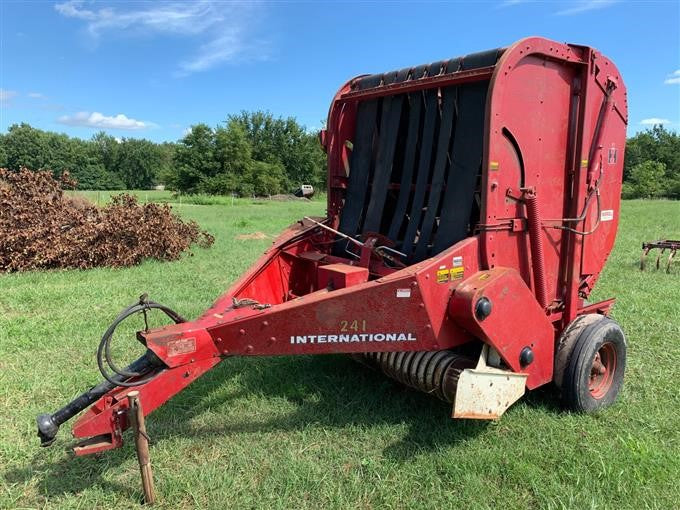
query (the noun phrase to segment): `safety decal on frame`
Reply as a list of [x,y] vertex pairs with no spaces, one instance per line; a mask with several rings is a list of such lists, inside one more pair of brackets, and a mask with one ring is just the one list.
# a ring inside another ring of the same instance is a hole
[[196,351],[196,339],[193,337],[189,338],[182,338],[171,341],[167,343],[167,353],[169,357],[172,357],[184,354],[192,353]]
[[451,269],[450,270],[450,274],[451,280],[453,280],[462,279],[464,275],[464,267],[460,266],[461,267],[455,267]]
[[601,213],[600,217],[600,221],[604,222],[613,220],[614,216],[614,211],[610,209],[611,210],[602,210]]
[[399,298],[410,298],[411,296],[411,289],[409,288],[398,288],[396,291],[396,297]]
[[615,147],[610,147],[608,153],[608,164],[612,165],[616,163],[617,161],[617,148]]
[[446,283],[455,280],[462,279],[464,275],[463,258],[461,257],[454,257],[453,262],[454,267],[450,268],[445,266],[441,266],[437,271],[437,283]]
[[437,283],[445,283],[449,281],[450,280],[449,269],[444,266],[441,266],[437,271]]

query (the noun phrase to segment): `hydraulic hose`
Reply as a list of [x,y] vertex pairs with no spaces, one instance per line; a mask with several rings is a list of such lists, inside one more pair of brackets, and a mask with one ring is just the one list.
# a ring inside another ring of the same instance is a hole
[[[41,440],[41,446],[50,446],[54,441],[58,432],[60,425],[67,421],[86,408],[113,389],[119,386],[130,378],[117,375],[91,388],[77,397],[72,401],[52,414],[48,413],[41,414],[37,416],[38,435]],[[145,354],[132,363],[127,367],[130,371],[144,373],[152,371],[159,366],[160,361],[151,351],[147,351]]]
[[[158,309],[162,311],[176,323],[186,322],[184,318],[166,306],[147,300],[146,293],[140,297],[138,302],[124,309],[104,333],[100,342],[97,353],[97,363],[100,371],[105,380],[99,384],[91,388],[60,409],[53,413],[45,413],[37,416],[38,435],[41,440],[41,446],[48,446],[53,443],[61,425],[117,387],[131,387],[138,386],[150,381],[158,375],[165,365],[151,350],[147,349],[146,353],[124,369],[120,369],[111,359],[110,346],[114,332],[121,322],[132,315],[140,312],[144,314],[146,330],[148,331],[147,312],[152,309]],[[115,374],[108,374],[106,366]]]
[[[105,332],[100,342],[97,353],[97,362],[100,372],[105,379],[111,383],[115,383],[117,386],[130,387],[137,386],[145,383],[152,379],[157,374],[151,374],[147,377],[129,382],[125,379],[141,377],[145,372],[118,368],[111,358],[110,347],[113,335],[117,327],[127,318],[135,314],[140,312],[144,313],[146,324],[146,314],[149,309],[158,309],[162,311],[176,323],[187,322],[184,318],[169,308],[160,304],[146,299],[146,295],[142,295],[138,303],[132,305],[123,310]],[[119,377],[114,380],[115,376],[111,376],[106,369],[105,365]],[[124,378],[121,383],[120,377]]]

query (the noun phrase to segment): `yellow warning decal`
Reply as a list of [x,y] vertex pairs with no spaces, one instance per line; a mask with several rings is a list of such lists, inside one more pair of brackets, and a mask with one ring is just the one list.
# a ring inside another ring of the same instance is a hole
[[438,269],[437,272],[437,283],[445,283],[449,281],[449,269],[447,268],[445,269]]
[[451,280],[462,279],[464,275],[464,267],[460,266],[462,267],[457,267],[451,268],[449,272]]
[[585,159],[581,160],[581,167],[587,167],[588,165],[588,159]]
[[489,165],[489,169],[494,171],[499,169],[499,162],[495,161],[491,161]]

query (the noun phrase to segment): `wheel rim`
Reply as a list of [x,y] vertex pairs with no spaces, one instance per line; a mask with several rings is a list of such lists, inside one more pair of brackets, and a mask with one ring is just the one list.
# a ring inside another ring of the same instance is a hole
[[611,387],[616,369],[616,351],[613,343],[605,342],[596,353],[592,361],[589,378],[589,390],[593,398],[597,399],[601,399],[607,394]]

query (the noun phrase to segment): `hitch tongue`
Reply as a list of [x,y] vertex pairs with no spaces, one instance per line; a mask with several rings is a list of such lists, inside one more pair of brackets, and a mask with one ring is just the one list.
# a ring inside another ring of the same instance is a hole
[[42,447],[46,447],[51,445],[55,441],[60,425],[55,422],[54,416],[48,413],[44,413],[37,416],[38,435],[40,438]]
[[105,381],[83,393],[65,406],[53,413],[44,413],[37,416],[38,435],[40,438],[42,447],[50,446],[54,441],[61,425],[96,401],[111,390],[117,387],[108,381]]
[[[118,386],[112,382],[107,380],[91,388],[60,409],[53,413],[45,413],[38,415],[36,419],[38,432],[42,447],[47,447],[54,443],[60,426],[77,414],[85,409]],[[151,370],[156,366],[153,360],[156,356],[150,356],[146,353],[129,365],[126,370],[133,372],[147,372]],[[131,378],[114,375],[111,379],[115,382],[120,383],[124,383]]]

